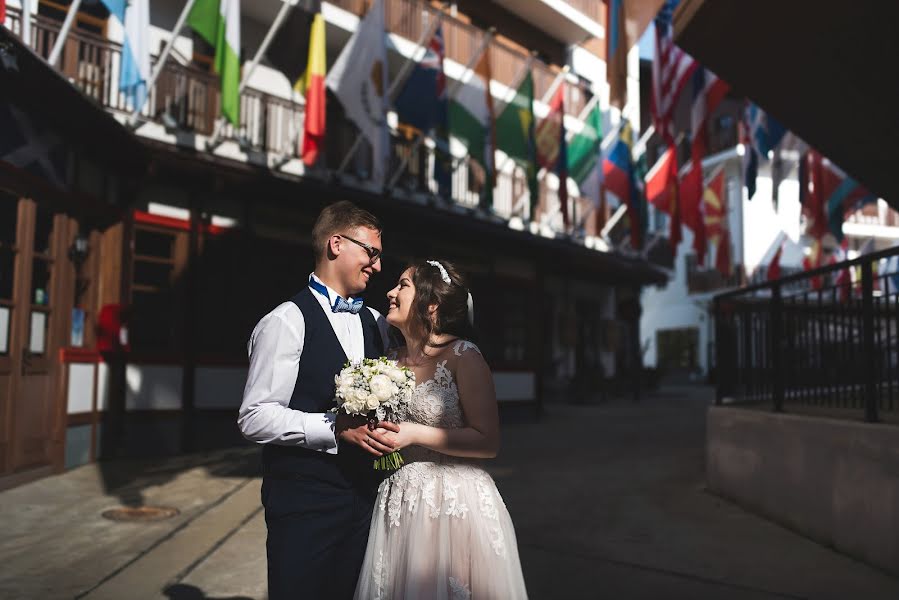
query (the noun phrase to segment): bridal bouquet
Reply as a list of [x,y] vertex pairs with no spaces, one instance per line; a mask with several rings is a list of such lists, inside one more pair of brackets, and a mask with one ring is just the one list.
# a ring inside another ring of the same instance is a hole
[[[382,357],[377,359],[366,358],[359,362],[347,363],[335,377],[337,407],[332,410],[336,412],[342,410],[347,414],[367,417],[370,427],[381,421],[398,423],[405,419],[415,384],[414,374],[410,369],[398,366],[396,361]],[[397,450],[374,460],[374,469],[398,469],[403,463],[403,459]]]

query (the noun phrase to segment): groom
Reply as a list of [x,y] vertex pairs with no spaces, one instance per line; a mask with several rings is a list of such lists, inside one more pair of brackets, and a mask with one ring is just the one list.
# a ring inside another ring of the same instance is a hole
[[324,208],[311,230],[315,267],[306,286],[293,299],[278,306],[256,325],[249,343],[250,367],[237,423],[245,438],[264,445],[262,497],[268,531],[267,544],[269,599],[274,600],[322,599],[335,600],[352,597],[364,555],[379,475],[373,468],[372,459],[393,450],[383,430],[399,431],[395,424],[381,423],[378,430],[370,430],[363,419],[326,412],[334,406],[335,377],[346,361],[380,357],[385,353],[387,324],[376,310],[363,306],[358,294],[364,292],[371,276],[381,270],[381,225],[375,216],[349,202],[341,201]]

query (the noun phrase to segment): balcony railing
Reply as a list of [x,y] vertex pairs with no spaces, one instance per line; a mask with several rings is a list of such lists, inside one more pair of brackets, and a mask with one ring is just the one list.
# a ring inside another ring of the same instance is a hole
[[[438,13],[437,9],[418,0],[385,0],[385,18],[388,31],[416,42]],[[485,31],[445,14],[442,23],[446,58],[463,65],[468,65],[480,45]],[[487,48],[490,55],[491,73],[494,80],[507,86],[517,86],[528,58],[527,54],[494,39]],[[534,59],[531,64],[535,97],[541,100],[550,88],[560,69]],[[566,101],[566,113],[577,116],[592,96],[586,84],[569,85]],[[327,0],[332,4],[358,16],[363,16],[371,4],[371,0]],[[586,0],[569,3],[587,14],[580,5],[591,6],[598,3]]]
[[[163,125],[168,131],[208,136],[214,132],[220,109],[220,85],[217,75],[170,57],[141,113],[146,120]],[[221,131],[223,139],[236,140],[244,150],[270,154],[283,159],[297,158],[303,129],[304,105],[247,87],[241,95],[240,126],[226,125]],[[133,109],[128,98],[117,89],[122,53],[121,45],[104,38],[73,29],[67,37],[58,67],[61,73],[106,109],[121,114],[129,114]],[[434,149],[426,143],[413,150],[413,143],[400,136],[393,136],[391,147],[391,173],[395,172],[406,155],[412,153],[407,170],[397,181],[396,187],[412,194],[436,195],[439,187],[433,177]],[[517,167],[510,172],[498,172],[493,209],[497,216],[507,219],[516,216],[531,218],[525,173]],[[467,157],[454,159],[451,202],[462,207],[477,208],[483,180],[479,167],[470,164]],[[358,136],[355,126],[344,118],[332,122],[340,107],[329,108],[329,131],[325,163],[327,169],[336,170]],[[421,35],[422,20],[408,15],[423,15],[422,10],[433,16],[433,10],[412,0],[387,0],[387,16],[391,29],[413,39]],[[444,29],[448,54],[465,64],[482,40],[483,31],[446,17]],[[45,59],[50,53],[59,33],[59,22],[42,16],[32,18],[31,48]],[[504,77],[509,85],[528,58],[495,41],[490,47],[496,65],[505,65],[494,70],[494,77]],[[542,180],[537,216],[550,215],[550,229],[561,230],[558,194]],[[586,198],[570,198],[572,210],[588,235],[598,235],[590,219],[593,203]],[[364,145],[345,173],[366,180],[370,169],[370,155]],[[535,61],[533,68],[536,91],[547,90],[556,74],[549,67]],[[9,8],[4,25],[21,36],[20,11]],[[585,89],[571,88],[570,98],[579,100],[569,107],[568,113],[576,113],[587,98]],[[336,0],[337,5],[361,11],[366,3],[361,0]]]

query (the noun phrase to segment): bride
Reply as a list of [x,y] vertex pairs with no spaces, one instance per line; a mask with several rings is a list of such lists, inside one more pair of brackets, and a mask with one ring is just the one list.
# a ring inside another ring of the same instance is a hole
[[396,287],[388,293],[389,309],[385,319],[405,336],[406,346],[392,357],[414,371],[417,381],[407,421],[400,424],[400,433],[387,432],[407,463],[379,485],[368,543],[355,594],[356,599],[427,600],[454,599],[522,599],[527,598],[512,521],[492,478],[480,467],[481,459],[496,457],[499,445],[498,411],[491,372],[476,346],[471,341],[471,299],[462,277],[450,262],[427,261],[412,265],[402,274]]

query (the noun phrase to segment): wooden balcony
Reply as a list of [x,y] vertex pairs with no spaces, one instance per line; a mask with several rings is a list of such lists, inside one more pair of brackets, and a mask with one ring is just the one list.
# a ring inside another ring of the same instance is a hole
[[[209,136],[213,133],[220,110],[220,83],[216,75],[191,64],[183,57],[176,56],[168,60],[140,115],[145,119],[161,125],[171,132]],[[298,158],[304,119],[303,105],[247,87],[241,95],[240,126],[227,125],[222,129],[223,139],[236,141],[244,151],[272,155],[284,160]],[[118,88],[122,51],[121,45],[99,36],[74,30],[68,36],[57,68],[83,92],[109,111],[125,116],[134,109]],[[409,154],[408,169],[397,182],[396,188],[413,195],[436,196],[438,187],[433,177],[434,150],[425,143],[415,150],[410,140],[396,134],[391,145],[391,173]],[[525,173],[517,166],[512,172],[497,173],[493,212],[501,218],[531,218]],[[452,179],[452,204],[469,210],[477,207],[483,177],[478,165],[470,165],[467,157],[455,158]],[[327,169],[336,170],[359,135],[355,125],[340,117],[340,106],[329,108],[329,132],[325,163]],[[447,55],[463,64],[468,63],[486,32],[447,17],[444,22]],[[422,19],[408,15],[432,8],[410,0],[387,0],[387,17],[391,31],[414,40],[421,36]],[[489,47],[496,79],[511,86],[520,74],[529,57],[494,40]],[[59,22],[42,16],[32,18],[31,47],[41,57],[48,57],[59,33]],[[561,231],[558,194],[541,179],[538,214],[550,217],[551,229]],[[577,229],[594,236],[593,202],[575,197],[570,199]],[[537,97],[546,92],[558,71],[536,60],[532,65]],[[367,179],[370,159],[364,146],[345,172],[363,182]],[[589,96],[586,88],[570,86],[568,114],[578,114]],[[21,38],[21,19],[19,10],[10,7],[4,24]],[[334,0],[348,10],[363,11],[366,3],[362,0]]]

